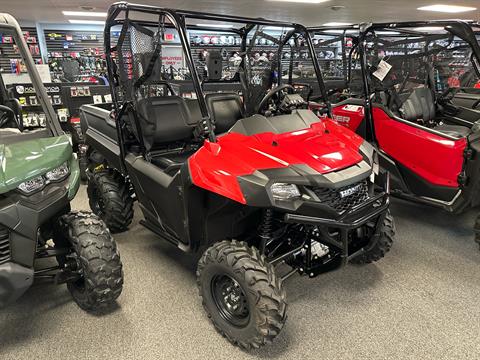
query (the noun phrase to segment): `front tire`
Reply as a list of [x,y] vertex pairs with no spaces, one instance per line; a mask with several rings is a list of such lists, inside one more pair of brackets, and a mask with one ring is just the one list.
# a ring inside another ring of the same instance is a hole
[[273,341],[283,328],[286,320],[286,294],[280,278],[276,275],[274,267],[259,252],[256,248],[250,247],[245,242],[231,241],[223,241],[208,248],[198,263],[197,276],[197,283],[204,308],[216,329],[221,334],[234,344],[244,349],[258,348]]
[[88,194],[90,207],[94,213],[104,221],[112,233],[118,233],[126,231],[131,223],[133,218],[133,200],[129,184],[121,174],[112,169],[104,169],[99,171],[94,171],[88,180],[87,192]]
[[87,311],[97,311],[111,306],[121,294],[123,287],[123,276],[122,265],[116,244],[109,231],[102,220],[92,213],[80,212],[72,212],[61,217],[59,221],[59,230],[54,238],[54,243],[72,247],[77,269],[81,275],[80,279],[73,281],[67,282],[67,286],[73,298],[80,308]]
[[394,220],[394,219],[388,210],[380,234],[379,238],[377,242],[373,248],[354,258],[350,262],[354,264],[360,265],[369,264],[377,261],[384,257],[390,250],[393,244],[395,234],[396,230]]

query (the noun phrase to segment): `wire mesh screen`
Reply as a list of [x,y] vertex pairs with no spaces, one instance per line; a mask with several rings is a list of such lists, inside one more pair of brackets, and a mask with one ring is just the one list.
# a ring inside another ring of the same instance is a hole
[[[118,94],[124,101],[132,101],[153,96],[162,96],[167,95],[169,88],[174,90],[175,86],[167,86],[167,82],[173,80],[182,80],[188,77],[184,74],[188,72],[184,67],[184,57],[180,45],[173,46],[163,41],[165,30],[160,26],[157,28],[147,28],[139,25],[131,20],[122,30],[122,34],[119,38],[116,56],[118,78],[119,78]],[[178,78],[181,73],[182,79]]]
[[450,88],[460,87],[474,80],[470,79],[475,75],[470,59],[471,53],[471,48],[465,41],[446,33],[433,35],[400,37],[394,38],[370,37],[368,42],[367,53],[370,70],[370,81],[374,90],[379,91],[392,88],[402,93],[407,93],[418,87],[428,87],[438,92],[443,92]]

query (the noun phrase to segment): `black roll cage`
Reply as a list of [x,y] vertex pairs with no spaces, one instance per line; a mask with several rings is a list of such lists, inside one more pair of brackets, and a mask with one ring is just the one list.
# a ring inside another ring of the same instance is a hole
[[[476,38],[476,34],[472,28],[475,27],[480,27],[480,23],[472,21],[452,20],[439,20],[437,21],[422,21],[387,23],[365,23],[361,24],[336,27],[312,27],[308,28],[310,33],[324,33],[329,30],[333,30],[342,31],[344,35],[349,31],[358,31],[358,35],[352,35],[357,38],[357,42],[350,53],[349,57],[348,76],[347,81],[350,81],[351,71],[351,57],[355,49],[359,51],[361,68],[364,97],[365,114],[367,122],[367,126],[366,139],[378,145],[373,122],[373,108],[370,96],[370,91],[368,67],[368,60],[366,55],[367,39],[368,34],[379,30],[387,32],[392,31],[392,37],[401,37],[407,35],[411,35],[426,36],[425,32],[412,30],[408,28],[417,28],[427,26],[443,27],[449,33],[465,41],[472,48],[472,63],[477,74],[480,77],[480,45]],[[393,34],[398,31],[401,34]]]
[[[327,101],[327,93],[322,74],[315,52],[314,45],[307,28],[300,24],[269,20],[262,18],[252,18],[237,16],[212,14],[206,13],[165,8],[147,5],[134,4],[126,2],[116,2],[109,7],[104,33],[104,40],[106,59],[111,90],[117,124],[117,133],[120,147],[122,162],[125,157],[125,152],[122,133],[121,119],[131,104],[125,103],[120,105],[117,93],[115,88],[118,83],[118,75],[115,70],[115,64],[111,54],[118,49],[111,46],[111,30],[112,26],[124,25],[127,20],[145,27],[157,27],[159,21],[129,19],[129,14],[133,12],[166,17],[171,24],[165,24],[165,28],[173,28],[178,32],[186,63],[191,75],[194,89],[198,100],[202,117],[208,126],[209,141],[216,141],[211,120],[211,116],[205,100],[205,96],[199,76],[192,55],[187,30],[198,30],[236,34],[242,37],[241,51],[244,52],[248,48],[247,35],[257,26],[272,26],[280,28],[293,28],[285,36],[283,44],[279,44],[279,52],[287,44],[290,38],[296,33],[301,33],[306,40],[321,94],[325,102]],[[221,28],[186,24],[187,19],[203,20],[246,25],[240,28]],[[277,86],[283,81],[279,75]],[[327,102],[328,116],[331,108]],[[278,57],[279,65],[281,65],[281,57]]]

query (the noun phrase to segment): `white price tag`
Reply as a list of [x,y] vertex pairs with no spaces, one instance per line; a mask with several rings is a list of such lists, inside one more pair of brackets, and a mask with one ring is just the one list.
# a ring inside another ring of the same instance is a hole
[[377,70],[373,73],[373,77],[374,76],[381,81],[383,81],[392,68],[392,65],[389,64],[385,61],[383,60],[382,59],[378,65]]
[[95,95],[94,94],[93,99],[94,104],[101,104],[102,102],[102,96],[100,95]]
[[343,108],[344,111],[355,112],[359,111],[362,107],[363,106],[353,105],[345,105]]

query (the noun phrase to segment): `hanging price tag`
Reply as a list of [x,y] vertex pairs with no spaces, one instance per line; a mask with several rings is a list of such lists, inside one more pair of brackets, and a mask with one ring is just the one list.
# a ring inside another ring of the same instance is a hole
[[373,73],[373,77],[374,76],[381,81],[383,81],[392,68],[392,65],[383,60],[381,60],[377,67],[377,70]]

